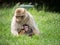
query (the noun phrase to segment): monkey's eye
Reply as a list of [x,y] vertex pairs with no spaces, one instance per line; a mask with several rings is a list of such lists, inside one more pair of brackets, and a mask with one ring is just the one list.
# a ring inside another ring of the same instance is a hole
[[20,18],[23,19],[25,17],[23,16],[16,16],[16,18]]
[[24,18],[24,16],[21,16],[21,18]]

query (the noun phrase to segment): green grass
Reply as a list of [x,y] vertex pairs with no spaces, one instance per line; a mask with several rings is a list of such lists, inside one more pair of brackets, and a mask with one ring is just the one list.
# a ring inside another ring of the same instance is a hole
[[12,35],[10,31],[10,27],[11,21],[13,14],[12,15],[13,10],[12,9],[14,8],[2,8],[4,9],[0,9],[0,45],[60,45],[60,14],[58,13],[53,12],[55,13],[52,12],[46,12],[42,10],[38,12],[36,9],[30,9],[29,11],[33,16],[37,24],[39,29],[40,29],[41,33],[39,36],[27,37],[29,36],[24,35],[17,37]]

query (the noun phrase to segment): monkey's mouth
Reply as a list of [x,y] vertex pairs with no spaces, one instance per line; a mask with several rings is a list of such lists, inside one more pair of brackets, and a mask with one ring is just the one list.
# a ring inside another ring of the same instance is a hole
[[20,20],[16,20],[17,23],[21,23],[21,21]]

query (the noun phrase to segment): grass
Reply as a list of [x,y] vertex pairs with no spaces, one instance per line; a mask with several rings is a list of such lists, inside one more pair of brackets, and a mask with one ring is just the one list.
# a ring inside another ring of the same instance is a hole
[[18,37],[11,35],[10,28],[11,21],[13,14],[12,13],[13,9],[12,11],[13,8],[4,8],[0,9],[0,45],[60,45],[60,13],[50,12],[46,12],[43,10],[39,11],[39,12],[35,9],[30,9],[29,11],[33,16],[37,24],[39,29],[40,29],[41,33],[39,36],[33,36],[32,38],[25,35],[20,36]]

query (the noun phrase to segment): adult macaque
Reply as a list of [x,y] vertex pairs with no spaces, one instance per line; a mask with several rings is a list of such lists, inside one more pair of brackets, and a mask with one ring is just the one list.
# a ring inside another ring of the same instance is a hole
[[38,29],[32,16],[26,9],[22,8],[17,8],[15,11],[11,24],[11,32],[13,35],[18,36],[20,34],[18,32],[20,31],[22,26],[25,24],[29,25],[33,31],[34,34],[39,35],[40,31],[39,33],[39,29]]

